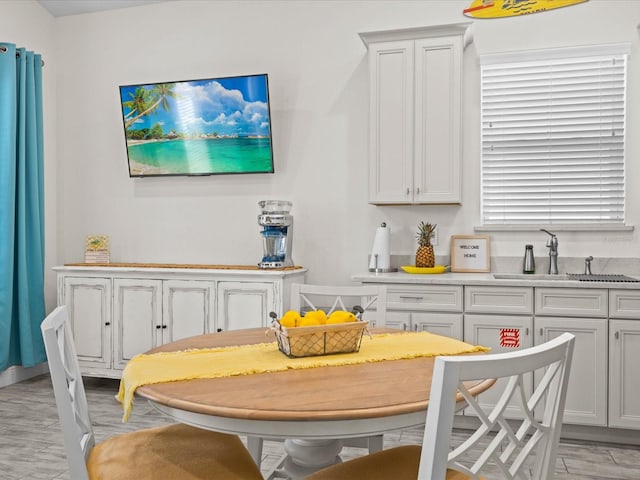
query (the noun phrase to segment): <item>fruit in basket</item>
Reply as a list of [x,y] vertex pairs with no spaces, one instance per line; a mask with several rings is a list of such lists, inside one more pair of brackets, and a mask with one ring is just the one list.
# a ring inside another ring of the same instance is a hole
[[301,317],[300,313],[296,311],[290,310],[285,313],[278,322],[284,327],[291,328],[299,326],[302,317]]
[[329,324],[345,323],[354,322],[358,320],[353,313],[345,311],[339,310],[332,312],[327,320],[328,325]]
[[307,312],[301,320],[298,326],[307,326],[322,325],[327,323],[327,318],[326,313],[322,310],[312,310]]

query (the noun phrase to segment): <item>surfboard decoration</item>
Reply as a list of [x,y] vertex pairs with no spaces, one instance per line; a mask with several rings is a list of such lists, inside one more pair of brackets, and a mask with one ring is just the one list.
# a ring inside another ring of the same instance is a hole
[[470,6],[463,11],[465,16],[476,18],[498,18],[516,16],[541,12],[553,9],[574,5],[588,1],[589,0],[473,0]]

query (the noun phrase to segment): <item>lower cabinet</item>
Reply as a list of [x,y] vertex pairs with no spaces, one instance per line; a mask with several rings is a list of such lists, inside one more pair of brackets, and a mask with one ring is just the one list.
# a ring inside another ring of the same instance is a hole
[[462,340],[463,306],[463,299],[462,286],[415,286],[403,285],[401,286],[389,286],[387,293],[387,315],[385,326],[391,328],[397,328],[409,331],[425,331]]
[[640,368],[640,319],[631,320],[621,319],[610,319],[609,329],[609,427],[640,429],[640,386],[638,369]]
[[[69,277],[64,279],[58,278],[58,295],[62,297],[68,308],[72,333],[74,338],[78,358],[84,370],[91,372],[106,371],[112,368],[112,316],[111,312],[112,302],[112,284],[111,279],[96,277],[89,278],[79,277]],[[58,303],[62,304],[59,297]]]
[[122,279],[116,278],[113,282],[114,296],[113,309],[114,360],[112,368],[122,370],[128,361],[137,354],[146,351],[163,343],[162,337],[166,329],[166,325],[163,321],[162,298],[162,280],[136,279]]
[[[564,414],[563,423],[569,424],[607,426],[607,379],[608,375],[607,360],[607,318],[535,317],[535,344],[540,344],[548,341],[566,332],[572,333],[575,337],[574,349]],[[542,372],[535,372],[535,382],[542,376]]]
[[427,331],[439,335],[445,336],[462,340],[463,336],[462,328],[463,320],[462,314],[419,312],[408,312],[388,311],[385,326],[391,328],[396,328],[408,331]]
[[304,283],[306,269],[267,271],[190,270],[186,271],[167,268],[146,271],[143,267],[132,269],[123,269],[116,267],[88,267],[55,267],[58,274],[58,304],[68,306],[79,362],[84,375],[119,378],[127,362],[134,356],[166,343],[191,336],[227,330],[268,326],[270,311],[282,312],[288,305],[288,296],[292,283]]
[[[480,345],[491,348],[491,354],[500,353],[528,348],[533,346],[533,317],[529,316],[486,314],[464,314],[464,342]],[[478,396],[479,403],[487,413],[495,406],[499,396],[497,392],[501,391],[505,380],[498,380],[498,388],[488,390]],[[505,417],[510,418],[522,418],[524,414],[518,399],[513,399],[505,411]],[[533,379],[529,373],[525,379],[524,389],[528,396],[532,392]]]
[[218,318],[217,331],[260,327],[267,326],[270,320],[268,314],[272,311],[281,311],[275,301],[275,293],[273,284],[250,282],[219,282],[218,287]]

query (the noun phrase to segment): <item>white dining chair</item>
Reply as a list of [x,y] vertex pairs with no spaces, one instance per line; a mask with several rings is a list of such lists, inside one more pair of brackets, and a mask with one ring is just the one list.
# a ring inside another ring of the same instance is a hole
[[69,325],[67,307],[60,306],[47,316],[41,325],[49,366],[70,472],[72,480],[119,479],[146,480],[190,480],[209,479],[232,480],[258,480],[263,478],[258,467],[249,454],[239,437],[200,429],[180,424],[140,430],[112,437],[96,444],[83,382]]
[[[564,333],[554,339],[532,348],[501,354],[446,356],[436,358],[422,446],[401,446],[362,457],[324,469],[310,476],[305,480],[345,480],[349,479],[386,480],[457,480],[482,479],[489,468],[493,474],[491,478],[549,480],[554,477],[556,452],[559,441],[575,336],[569,333]],[[506,379],[500,398],[491,411],[486,412],[468,391],[465,382],[489,378]],[[459,432],[466,435],[466,440],[452,449],[452,433],[454,414],[465,404],[477,415],[480,423],[476,430]],[[505,411],[512,398],[520,398],[525,417],[518,421],[506,418]],[[529,396],[525,387],[529,373],[537,370],[545,372]]]
[[328,286],[324,285],[302,284],[295,283],[291,285],[290,309],[295,311],[324,309],[327,315],[336,310],[351,311],[355,305],[359,306],[364,310],[363,319],[369,321],[371,326],[384,327],[385,323],[387,307],[387,288],[383,285]]

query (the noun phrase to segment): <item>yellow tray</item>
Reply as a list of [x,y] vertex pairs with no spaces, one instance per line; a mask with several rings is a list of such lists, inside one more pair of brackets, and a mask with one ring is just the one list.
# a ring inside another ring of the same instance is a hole
[[405,266],[401,266],[402,270],[408,273],[413,274],[440,274],[446,272],[448,266],[437,265],[433,267],[425,267]]

